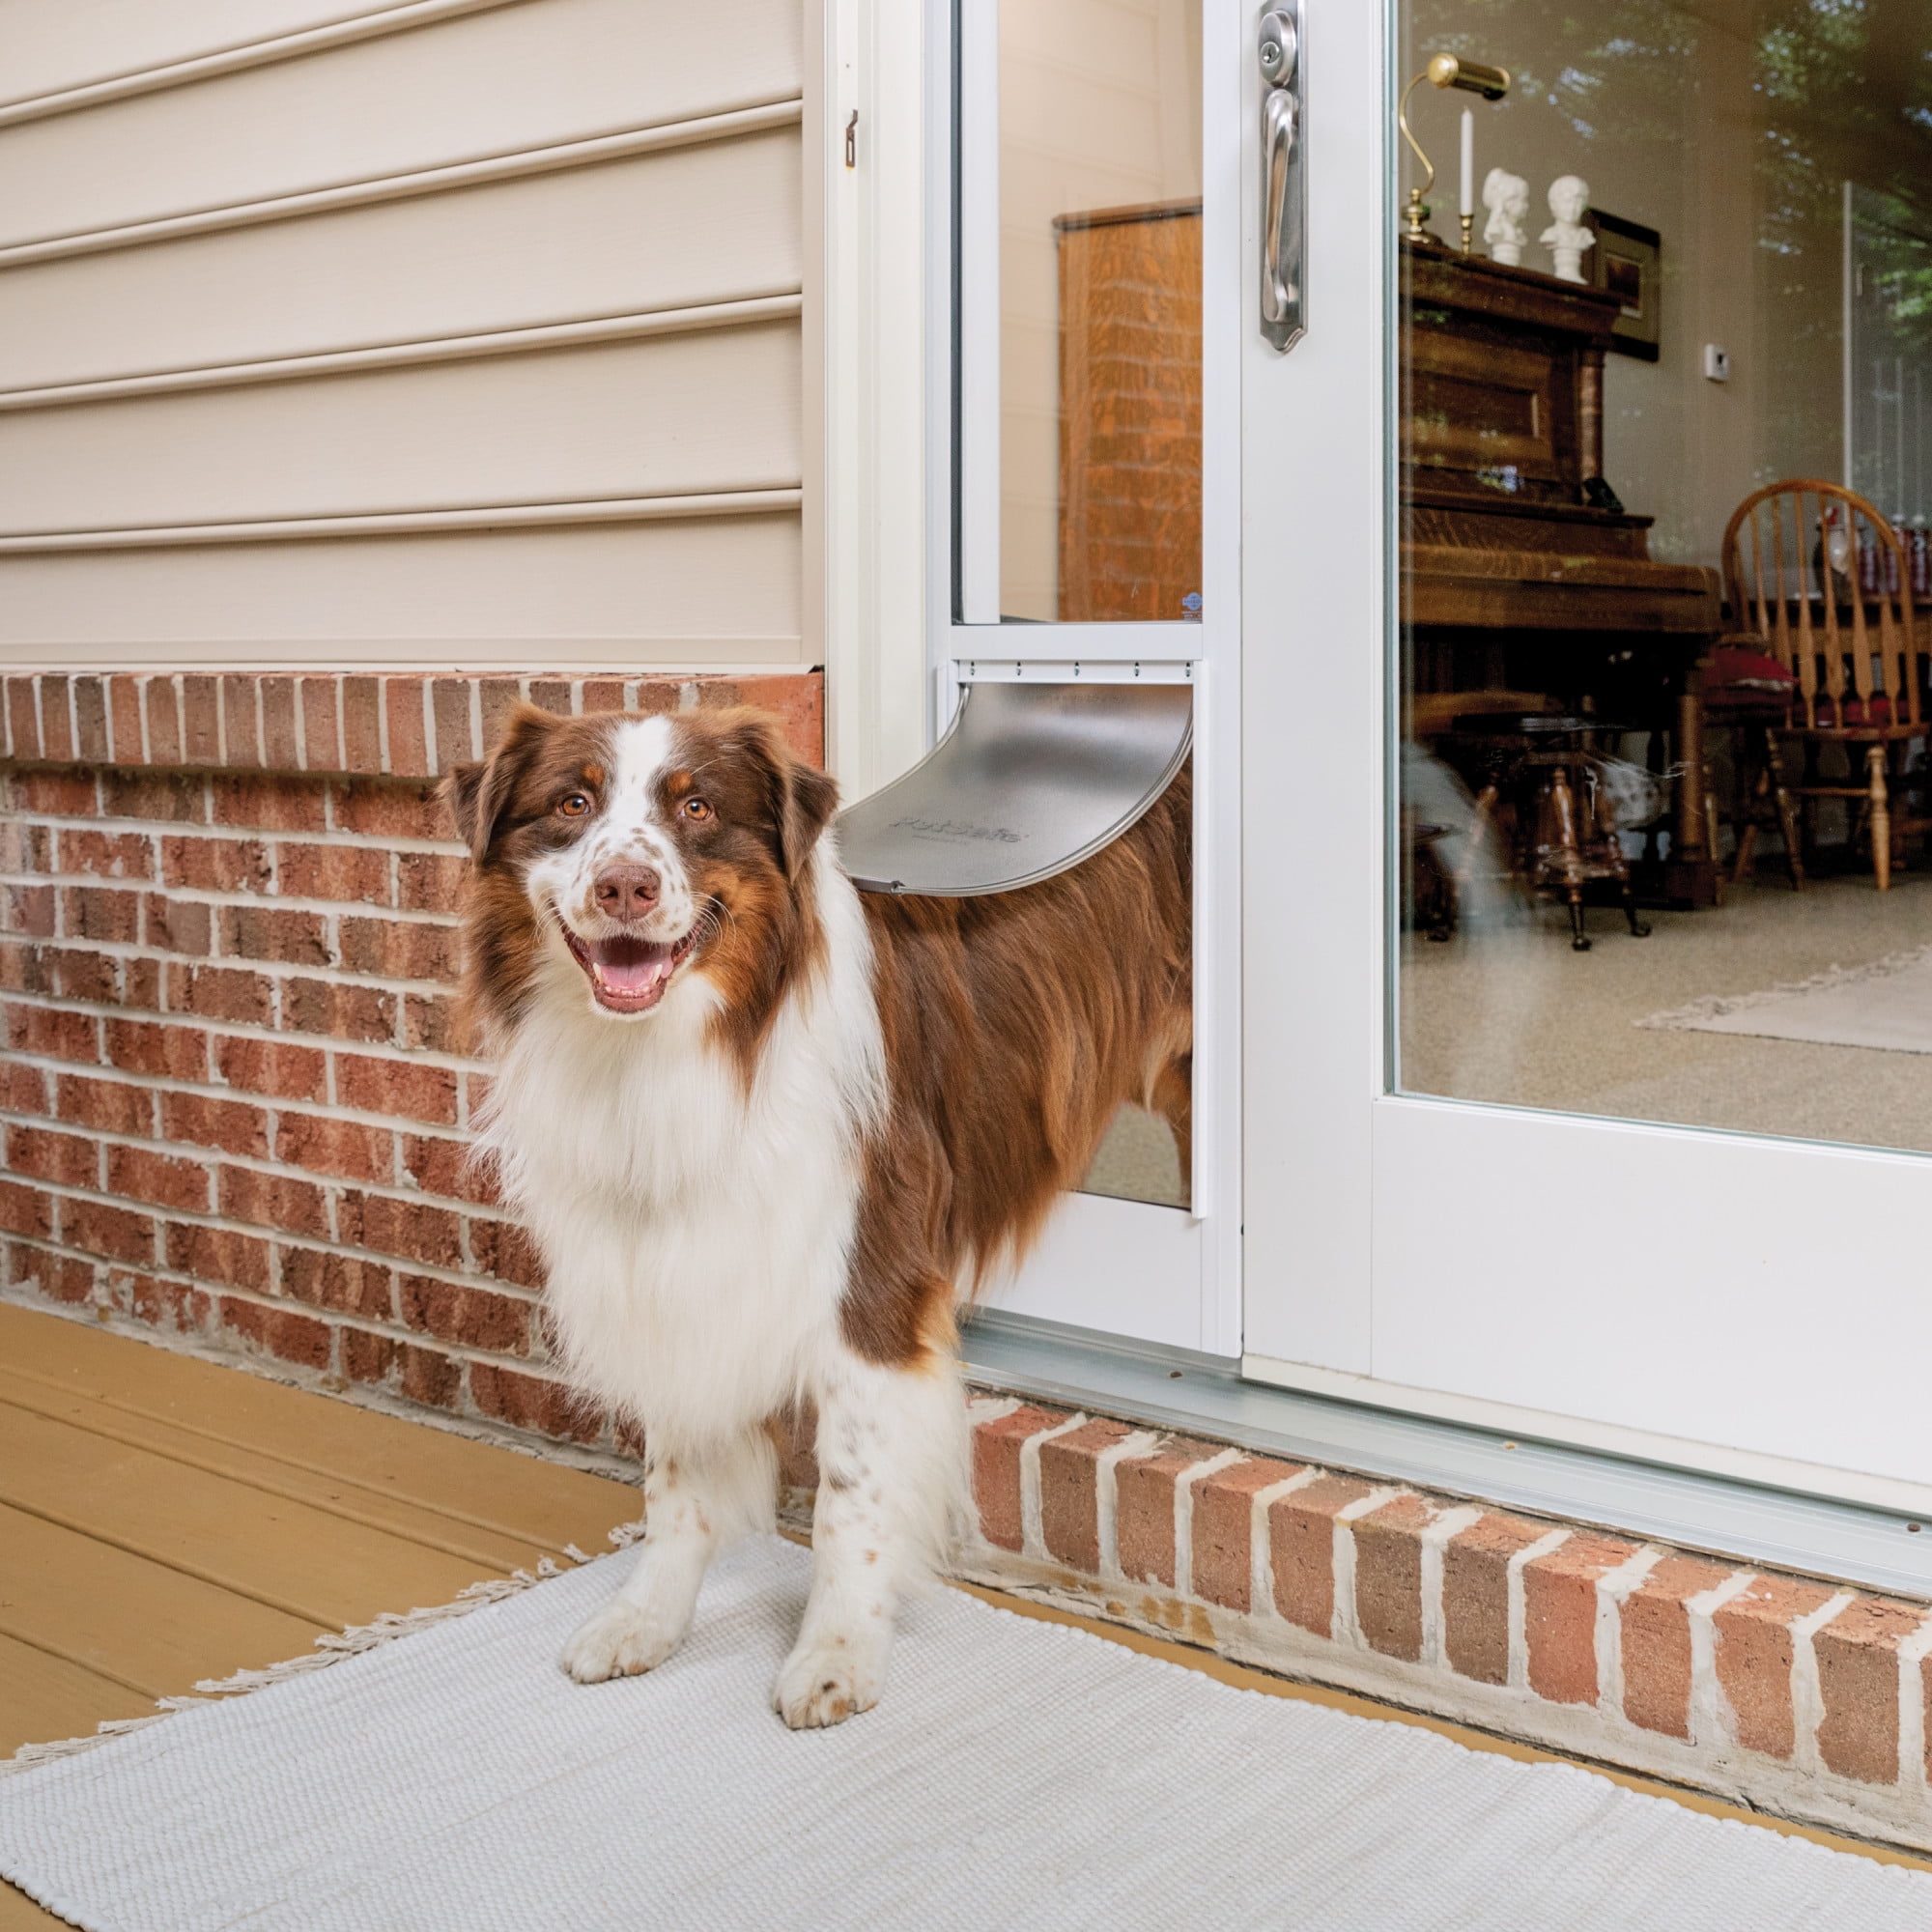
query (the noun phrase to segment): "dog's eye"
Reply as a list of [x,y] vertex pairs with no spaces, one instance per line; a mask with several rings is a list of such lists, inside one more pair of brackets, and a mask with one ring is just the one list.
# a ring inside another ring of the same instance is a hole
[[685,800],[682,807],[683,814],[689,819],[695,822],[701,822],[710,819],[713,815],[713,810],[708,802],[701,798],[694,795]]
[[569,818],[581,818],[591,810],[591,801],[585,793],[579,791],[565,795],[558,803],[555,809],[559,815]]

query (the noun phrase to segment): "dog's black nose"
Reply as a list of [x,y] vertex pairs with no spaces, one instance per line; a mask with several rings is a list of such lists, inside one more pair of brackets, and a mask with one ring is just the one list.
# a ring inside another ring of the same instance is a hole
[[609,917],[627,923],[643,917],[655,907],[660,897],[661,880],[656,869],[638,864],[618,864],[605,867],[594,880],[593,893],[599,910]]

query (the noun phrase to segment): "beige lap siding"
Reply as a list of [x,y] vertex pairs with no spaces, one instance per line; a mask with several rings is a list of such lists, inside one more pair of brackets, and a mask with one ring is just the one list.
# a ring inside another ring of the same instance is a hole
[[750,700],[783,715],[794,748],[816,760],[822,742],[818,677],[440,677],[277,675],[6,678],[5,801],[0,816],[0,988],[6,1026],[0,1083],[6,1175],[0,1181],[5,1290],[16,1298],[93,1307],[203,1341],[264,1353],[301,1371],[554,1436],[616,1444],[604,1418],[574,1403],[551,1367],[535,1301],[541,1279],[526,1243],[464,1160],[486,1072],[453,1034],[450,1009],[464,856],[433,793],[437,774],[480,753],[503,709],[523,697],[564,711],[634,708],[656,712]]

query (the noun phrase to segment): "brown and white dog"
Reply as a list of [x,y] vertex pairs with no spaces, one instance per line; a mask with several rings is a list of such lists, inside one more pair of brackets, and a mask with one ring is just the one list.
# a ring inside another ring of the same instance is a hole
[[636,1570],[564,1649],[562,1666],[584,1683],[649,1669],[670,1656],[689,1625],[705,1566],[723,1541],[774,1520],[777,1418],[817,1411],[814,1577],[800,1636],[775,1682],[774,1704],[790,1726],[832,1724],[876,1702],[900,1591],[943,1561],[966,1509],[964,1407],[954,1350],[954,1294],[1024,1249],[1064,1189],[1077,1184],[1122,1100],[1161,1106],[1184,1138],[1190,1041],[1188,780],[1184,774],[1130,833],[1065,875],[1013,893],[960,900],[861,895],[838,867],[832,780],[787,753],[776,721],[754,711],[567,718],[523,709],[486,762],[456,769],[444,790],[475,861],[467,910],[467,999],[498,1068],[483,1141],[547,1262],[549,1305],[573,1377],[645,1433],[647,1526]]

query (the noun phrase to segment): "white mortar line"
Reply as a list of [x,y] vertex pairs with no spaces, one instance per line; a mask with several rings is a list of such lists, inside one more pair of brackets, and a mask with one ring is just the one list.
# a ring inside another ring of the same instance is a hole
[[433,695],[436,678],[432,675],[424,675],[420,681],[420,700],[425,739],[425,756],[430,777],[438,777],[441,774],[437,738],[437,725]]
[[1020,1450],[1020,1478],[1023,1553],[1044,1560],[1049,1556],[1043,1542],[1040,1485],[1040,1446],[1045,1441],[1069,1433],[1085,1425],[1090,1418],[1084,1412],[1077,1412],[1064,1422],[1041,1431],[1024,1440]]
[[1228,1447],[1183,1470],[1176,1479],[1174,1504],[1175,1591],[1179,1598],[1192,1597],[1192,1528],[1194,1486],[1198,1481],[1247,1459],[1244,1450]]
[[[379,761],[384,775],[391,774],[392,768],[388,710],[388,677],[379,677],[377,692],[377,711],[379,745]],[[346,763],[346,748],[343,756]]]
[[[377,918],[399,923],[458,929],[460,916],[359,900],[330,899],[269,892],[164,885],[153,880],[124,874],[51,871],[0,873],[0,885],[111,889],[165,896],[174,902],[223,908],[235,907],[308,912],[323,916]],[[353,849],[389,852],[385,841],[371,839]],[[303,842],[344,845],[319,838],[305,840],[283,838],[278,843]],[[146,950],[174,959],[190,956],[151,947]],[[108,836],[144,836],[117,830]],[[131,946],[133,942],[100,942],[104,945]],[[69,826],[60,829],[71,832],[89,828]]]
[[1899,1665],[1899,1734],[1900,1755],[1899,1785],[1905,1794],[1922,1804],[1928,1794],[1926,1749],[1924,1680],[1919,1666],[1932,1650],[1932,1613],[1928,1613],[1918,1629],[1902,1640],[1897,1651]]
[[1741,1569],[1710,1588],[1687,1600],[1691,1664],[1691,1684],[1689,1719],[1692,1746],[1702,1750],[1718,1750],[1736,1745],[1737,1721],[1719,1676],[1716,1660],[1718,1637],[1714,1620],[1718,1610],[1747,1590],[1759,1573]]
[[1661,1547],[1647,1546],[1639,1548],[1621,1564],[1599,1575],[1595,1590],[1594,1641],[1598,1710],[1620,1719],[1624,1718],[1625,1679],[1623,1662],[1621,1611],[1624,1604],[1670,1550]]
[[1118,1491],[1116,1471],[1119,1462],[1153,1453],[1161,1439],[1156,1432],[1138,1429],[1101,1452],[1095,1463],[1096,1525],[1100,1575],[1114,1581],[1124,1580],[1120,1566],[1118,1548]]
[[[364,1042],[330,1034],[212,1018],[182,1010],[163,1010],[8,992],[6,999],[42,1010],[176,1027],[183,1031],[200,1031],[211,1037],[282,1043],[325,1054],[359,1055],[404,1065],[439,1067],[460,1073],[488,1073],[493,1063],[430,1048],[407,1048],[396,1045],[393,1038]],[[169,1080],[176,1077],[140,1073],[110,1063],[97,1069],[136,1085]],[[70,1070],[86,1070],[86,1065],[48,1056],[10,1052],[10,1058]],[[419,988],[407,988],[404,982],[360,982],[378,991],[428,998]],[[246,1091],[223,1088],[224,1094]]]
[[1792,1683],[1791,1688],[1795,1737],[1792,1766],[1802,1773],[1816,1778],[1824,1769],[1816,1736],[1825,1712],[1812,1636],[1855,1601],[1856,1592],[1842,1589],[1812,1612],[1796,1619],[1787,1627],[1793,1642]]
[[1276,1501],[1320,1479],[1326,1472],[1311,1464],[1277,1483],[1256,1492],[1251,1501],[1250,1533],[1250,1616],[1281,1617],[1275,1600],[1271,1541],[1270,1506]]
[[1566,1527],[1557,1527],[1515,1553],[1508,1561],[1506,1573],[1508,1638],[1507,1685],[1510,1690],[1528,1692],[1526,1619],[1526,1593],[1522,1571],[1529,1562],[1561,1547],[1576,1532]]
[[1447,1669],[1442,1594],[1446,1545],[1457,1535],[1479,1520],[1486,1512],[1478,1505],[1457,1505],[1438,1512],[1420,1533],[1421,1666],[1436,1670]]
[[1331,1529],[1331,1565],[1332,1588],[1330,1635],[1333,1641],[1356,1648],[1364,1648],[1355,1601],[1355,1548],[1350,1523],[1406,1492],[1401,1485],[1373,1487],[1366,1494],[1342,1507],[1334,1517]]
[[135,679],[135,696],[142,765],[152,764],[151,737],[148,711],[149,691],[154,681],[153,677],[144,675]]
[[1004,1417],[1013,1412],[1021,1406],[1020,1399],[1014,1396],[994,1396],[973,1393],[968,1395],[966,1406],[970,1429]]

